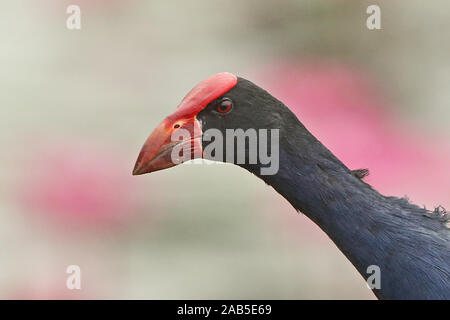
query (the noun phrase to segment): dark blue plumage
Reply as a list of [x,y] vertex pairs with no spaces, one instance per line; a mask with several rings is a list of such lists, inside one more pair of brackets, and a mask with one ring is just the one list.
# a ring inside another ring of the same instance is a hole
[[247,80],[240,78],[238,84],[223,96],[234,101],[234,112],[225,118],[214,119],[210,114],[216,104],[215,100],[197,116],[205,121],[204,129],[215,128],[222,130],[229,128],[278,128],[280,132],[280,167],[277,175],[260,175],[260,165],[239,164],[265,181],[290,202],[294,208],[308,216],[312,220],[328,235],[353,264],[365,279],[371,274],[366,273],[369,265],[379,265],[381,272],[381,289],[373,289],[377,297],[387,299],[450,299],[450,232],[445,223],[448,218],[443,215],[439,218],[431,212],[410,203],[405,199],[383,196],[362,180],[363,172],[352,172],[310,133],[291,111],[287,107],[264,90]]

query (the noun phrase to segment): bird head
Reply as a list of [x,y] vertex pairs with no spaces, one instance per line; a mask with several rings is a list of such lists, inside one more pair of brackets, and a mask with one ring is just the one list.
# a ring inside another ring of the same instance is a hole
[[[297,119],[283,104],[261,88],[249,81],[229,73],[224,72],[215,75],[201,82],[188,93],[174,112],[163,120],[150,135],[144,144],[134,167],[133,174],[138,175],[168,168],[189,160],[197,158],[203,158],[211,160],[236,163],[248,169],[252,166],[270,166],[270,156],[275,156],[274,152],[278,150],[278,140],[280,132],[275,134],[274,130],[283,130],[282,120],[292,118]],[[264,160],[260,157],[263,153],[260,147],[263,140],[266,154]]]

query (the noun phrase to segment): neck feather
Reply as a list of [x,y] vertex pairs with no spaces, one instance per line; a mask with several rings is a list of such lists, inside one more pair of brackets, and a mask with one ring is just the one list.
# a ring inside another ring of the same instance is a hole
[[[380,298],[396,299],[415,298],[450,298],[448,287],[450,280],[450,232],[441,221],[430,217],[430,212],[411,204],[405,199],[383,196],[356,176],[301,125],[297,133],[280,139],[280,168],[278,174],[271,176],[260,176],[267,183],[275,189],[292,204],[294,208],[306,215],[322,229],[353,264],[365,280],[372,274],[368,272],[368,266],[379,266],[381,273],[381,289],[373,289],[375,295]],[[260,171],[247,168],[258,176]]]

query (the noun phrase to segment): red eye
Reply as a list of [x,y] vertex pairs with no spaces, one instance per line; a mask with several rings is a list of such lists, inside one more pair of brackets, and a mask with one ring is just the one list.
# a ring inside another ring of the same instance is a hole
[[223,99],[225,100],[220,101],[218,105],[217,106],[217,111],[220,113],[224,114],[229,112],[232,108],[232,101],[228,99]]

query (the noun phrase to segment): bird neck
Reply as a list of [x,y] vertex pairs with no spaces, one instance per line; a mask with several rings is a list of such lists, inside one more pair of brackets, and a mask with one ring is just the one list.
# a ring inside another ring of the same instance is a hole
[[[280,167],[277,174],[264,176],[259,174],[259,170],[250,170],[274,188],[298,210],[305,214],[322,229],[353,264],[365,280],[372,274],[371,265],[381,269],[381,289],[372,289],[378,298],[405,298],[442,297],[442,281],[421,276],[429,271],[432,266],[445,271],[436,278],[445,279],[444,286],[450,279],[449,264],[450,260],[449,241],[449,233],[442,230],[442,224],[432,219],[423,218],[429,211],[410,204],[408,200],[383,196],[355,175],[325,147],[301,125],[298,134],[285,135],[280,139],[279,158]],[[418,260],[408,265],[409,258]],[[422,236],[424,230],[428,231],[426,236]],[[444,296],[450,294],[446,289]]]
[[[307,216],[323,230],[349,259],[363,276],[367,276],[367,266],[377,264],[374,259],[373,244],[367,241],[367,235],[377,212],[375,208],[380,200],[379,194],[353,175],[349,169],[337,159],[325,148],[320,152],[315,152],[315,157],[307,158],[301,155],[295,155],[280,146],[280,167],[278,173],[272,176],[259,176],[290,202],[293,207]],[[356,245],[361,249],[355,254],[354,249]]]

